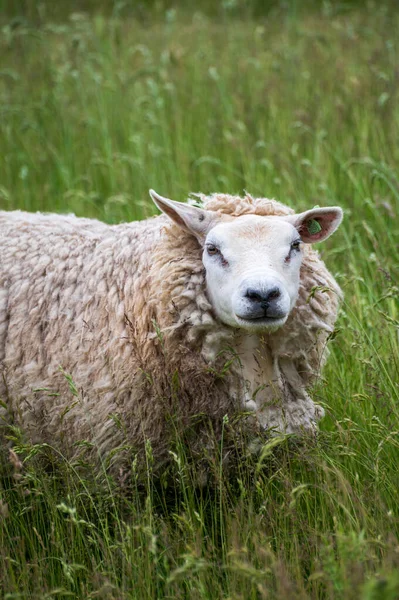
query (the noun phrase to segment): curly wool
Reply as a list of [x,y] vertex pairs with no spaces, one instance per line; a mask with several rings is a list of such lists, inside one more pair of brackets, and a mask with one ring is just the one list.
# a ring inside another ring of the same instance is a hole
[[[81,451],[79,441],[88,440],[102,457],[126,443],[139,453],[148,438],[151,442],[154,454],[160,458],[166,456],[170,441],[177,432],[183,432],[187,442],[201,446],[206,426],[202,425],[201,415],[209,416],[217,432],[225,414],[232,415],[248,406],[245,360],[240,354],[246,333],[221,324],[215,317],[205,292],[205,277],[200,248],[196,239],[162,216],[135,223],[112,226],[93,220],[68,216],[32,214],[17,212],[0,214],[0,397],[7,400],[0,416],[5,423],[20,426],[31,442],[46,442],[59,448],[69,457],[78,456]],[[274,333],[262,336],[261,345],[273,372],[272,378],[279,391],[280,403],[275,402],[275,386],[270,387],[269,426],[292,431],[315,422],[322,413],[312,402],[306,391],[323,364],[327,337],[333,331],[341,291],[316,252],[306,245],[303,260],[298,301],[286,324]],[[273,200],[215,194],[210,197],[199,195],[206,209],[236,216],[252,213],[259,215],[286,215],[294,211]]]

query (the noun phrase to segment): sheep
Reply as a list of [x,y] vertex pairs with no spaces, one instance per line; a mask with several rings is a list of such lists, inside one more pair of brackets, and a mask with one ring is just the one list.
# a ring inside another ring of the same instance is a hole
[[315,208],[300,214],[274,200],[218,194],[196,196],[197,205],[169,200],[151,190],[152,199],[163,214],[140,222],[112,225],[71,215],[31,214],[22,211],[0,212],[0,412],[3,436],[10,424],[20,428],[32,443],[48,443],[71,458],[78,457],[85,440],[101,458],[128,444],[139,456],[148,440],[159,465],[163,464],[176,431],[190,445],[204,445],[207,428],[203,418],[209,418],[218,432],[224,419],[246,414],[256,430],[292,433],[312,431],[325,411],[311,400],[308,390],[320,371],[326,356],[326,342],[334,327],[341,296],[340,288],[310,244],[323,240],[336,230],[342,219],[341,208]]

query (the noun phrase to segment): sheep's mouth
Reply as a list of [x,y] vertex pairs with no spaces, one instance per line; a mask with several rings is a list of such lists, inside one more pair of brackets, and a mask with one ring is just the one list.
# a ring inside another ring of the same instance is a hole
[[264,316],[249,318],[245,318],[235,315],[238,325],[243,328],[253,329],[254,328],[258,329],[263,327],[264,328],[276,328],[282,326],[286,321],[288,315],[284,314],[284,315],[276,317],[272,317]]

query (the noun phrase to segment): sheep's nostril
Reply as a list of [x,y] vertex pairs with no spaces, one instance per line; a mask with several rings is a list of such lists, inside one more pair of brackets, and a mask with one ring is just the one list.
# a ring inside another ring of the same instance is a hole
[[249,299],[255,302],[260,302],[264,300],[264,299],[263,295],[259,293],[254,290],[248,289],[245,295],[248,299]]
[[279,289],[277,288],[276,288],[272,290],[267,294],[267,299],[268,301],[276,299],[280,297],[281,293]]

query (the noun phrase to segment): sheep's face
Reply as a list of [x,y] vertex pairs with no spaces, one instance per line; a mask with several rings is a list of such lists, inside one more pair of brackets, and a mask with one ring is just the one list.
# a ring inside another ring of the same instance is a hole
[[299,287],[303,244],[322,241],[334,232],[342,220],[342,211],[338,207],[314,209],[298,215],[274,216],[245,215],[237,217],[219,214],[165,199],[152,192],[155,203],[174,221],[197,237],[203,248],[203,262],[206,272],[207,293],[216,315],[225,324],[255,332],[278,328],[285,323],[297,299]]
[[226,324],[247,329],[262,329],[281,326],[286,320],[297,299],[299,284],[299,276],[301,261],[301,239],[295,227],[280,217],[265,217],[253,215],[245,215],[228,222],[218,224],[210,230],[205,239],[203,255],[203,261],[206,271],[207,292],[216,314]]

